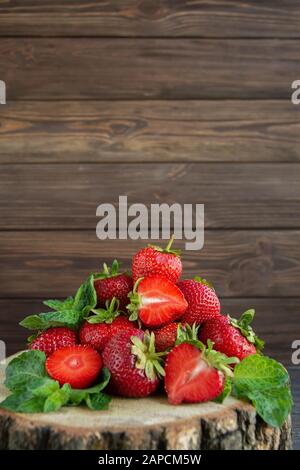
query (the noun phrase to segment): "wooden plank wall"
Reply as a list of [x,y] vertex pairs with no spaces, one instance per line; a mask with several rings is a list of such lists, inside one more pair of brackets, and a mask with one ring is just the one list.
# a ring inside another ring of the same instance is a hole
[[289,365],[291,341],[299,336],[300,276],[300,108],[291,104],[291,83],[300,77],[300,5],[298,0],[201,1],[169,0],[108,0],[104,2],[79,0],[2,0],[0,4],[0,78],[7,84],[7,104],[0,107],[0,337],[8,342],[10,353],[22,347],[27,333],[15,325],[24,315],[41,311],[41,298],[70,295],[90,270],[97,270],[102,261],[119,257],[127,268],[131,254],[144,242],[109,241],[101,242],[95,236],[96,208],[101,202],[117,203],[119,195],[127,194],[130,202],[205,203],[205,246],[201,252],[187,252],[184,257],[186,276],[200,274],[213,280],[222,299],[223,311],[237,315],[251,305],[257,309],[256,328],[267,341],[267,352]]

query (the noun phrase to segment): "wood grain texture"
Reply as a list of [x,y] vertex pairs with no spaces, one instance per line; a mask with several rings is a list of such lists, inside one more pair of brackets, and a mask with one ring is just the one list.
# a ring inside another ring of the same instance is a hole
[[140,162],[287,162],[300,162],[300,131],[299,108],[286,101],[222,101],[203,101],[163,101],[47,102],[9,102],[1,108],[0,129],[0,163],[34,163],[107,162],[111,163]]
[[128,204],[143,203],[150,207],[151,203],[163,203],[172,204],[176,202],[205,204],[205,228],[299,228],[300,214],[300,173],[298,164],[246,164],[224,163],[156,164],[88,164],[2,165],[0,177],[0,229],[94,229],[100,218],[96,218],[96,209],[100,203],[110,203],[118,206],[119,195],[128,195]]
[[86,38],[2,38],[0,44],[0,76],[7,84],[7,100],[52,100],[75,99],[81,100],[94,99],[198,99],[250,98],[271,99],[280,98],[290,100],[291,92],[291,83],[300,75],[299,44],[297,40],[250,40],[168,39],[128,39],[120,38],[108,39]]
[[17,35],[64,36],[73,35],[96,36],[127,36],[138,37],[149,36],[153,37],[160,36],[178,37],[182,36],[199,37],[280,37],[284,38],[299,37],[300,6],[298,0],[253,0],[243,3],[237,0],[233,0],[229,3],[225,0],[208,0],[204,2],[200,0],[187,1],[169,0],[150,1],[146,0],[110,0],[106,1],[64,0],[60,1],[46,0],[37,2],[33,0],[2,0],[0,7],[0,35]]
[[[5,267],[0,274],[0,297],[29,297],[66,296],[72,294],[90,272],[98,272],[104,260],[109,263],[115,258],[119,259],[124,267],[129,268],[131,256],[148,242],[144,240],[135,241],[127,240],[98,240],[94,231],[77,231],[69,232],[62,231],[58,232],[0,232],[0,264]],[[186,277],[198,275],[213,281],[219,295],[227,297],[269,297],[273,296],[280,297],[299,296],[300,266],[300,231],[254,231],[206,230],[205,234],[206,238],[204,248],[199,252],[187,251],[183,255],[184,271]],[[184,249],[184,244],[178,240],[177,246]]]
[[[256,309],[256,314],[253,325],[257,334],[264,339],[266,343],[264,352],[287,366],[291,365],[291,343],[300,336],[299,316],[300,304],[300,298],[286,299],[260,298],[254,298],[221,298],[222,314],[229,314],[234,317],[238,317],[246,310],[251,307]],[[48,309],[42,304],[42,299],[21,299],[16,298],[12,299],[0,299],[0,317],[1,327],[0,340],[5,340],[8,356],[26,348],[26,340],[30,333],[29,331],[19,326],[18,323],[27,315],[39,313]],[[71,287],[69,293],[73,292]]]

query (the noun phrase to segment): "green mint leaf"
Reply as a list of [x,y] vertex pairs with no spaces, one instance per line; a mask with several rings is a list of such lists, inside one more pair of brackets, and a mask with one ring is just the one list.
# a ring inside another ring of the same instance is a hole
[[44,304],[51,308],[52,312],[41,313],[37,315],[30,315],[20,322],[20,325],[28,329],[42,331],[52,327],[65,326],[70,328],[77,329],[81,324],[84,318],[89,314],[91,310],[95,308],[97,303],[97,297],[94,285],[94,276],[90,275],[86,282],[81,285],[76,294],[74,299],[70,297],[63,301],[57,300],[48,300],[44,301]]
[[34,397],[30,391],[15,392],[6,398],[0,405],[0,407],[8,410],[17,412],[26,413],[39,413],[43,411],[44,403],[45,400],[41,397]]
[[257,355],[250,355],[234,367],[234,384],[240,388],[238,389],[247,389],[252,390],[253,388],[258,389],[266,389],[285,386],[289,384],[289,375],[286,369],[279,363],[275,360],[268,357],[256,354]]
[[32,315],[28,316],[19,323],[21,326],[30,330],[42,330],[48,327],[47,326],[41,315],[43,315],[44,314],[40,314],[38,315]]
[[232,388],[232,384],[231,377],[230,379],[227,375],[225,382],[223,391],[221,393],[214,401],[218,403],[223,403],[226,398],[231,394]]
[[289,387],[283,387],[279,388],[271,388],[268,390],[256,390],[248,391],[247,398],[252,402],[255,407],[257,412],[265,422],[274,427],[280,427],[284,422],[287,418],[292,408],[292,398],[291,393]]
[[76,294],[73,305],[73,309],[80,312],[83,317],[87,316],[91,310],[95,308],[97,303],[97,296],[96,291],[94,287],[94,276],[90,275],[85,283],[81,285]]
[[99,395],[102,390],[108,385],[110,378],[110,373],[108,369],[104,368],[101,372],[100,379],[99,377],[100,382],[96,385],[90,388],[86,389],[71,389],[69,398],[70,404],[77,405],[84,403],[87,403],[87,400],[94,395]]
[[61,388],[55,391],[51,394],[48,397],[45,401],[43,409],[44,412],[53,412],[57,411],[62,407],[68,403],[70,396],[71,388],[69,384],[64,384]]
[[35,330],[45,330],[49,328],[62,326],[66,326],[72,328],[77,327],[79,322],[81,318],[80,312],[72,310],[67,310],[57,311],[42,313],[38,315],[32,315],[26,318],[20,322],[20,325],[28,329]]
[[292,405],[292,399],[289,386],[289,375],[285,368],[278,362],[268,357],[257,354],[246,357],[241,363],[235,365],[233,381],[233,392],[239,398],[247,398],[253,403],[258,413],[264,421],[272,426],[281,426],[291,411]]
[[63,301],[59,300],[47,300],[42,303],[47,306],[53,310],[60,310],[58,311],[64,310],[68,310],[71,308],[72,308],[74,301],[73,297],[69,297]]
[[12,391],[18,391],[35,387],[40,386],[44,378],[47,377],[45,369],[45,363],[46,357],[43,352],[36,350],[27,351],[12,360],[8,365],[6,369],[6,373],[5,386]]
[[111,398],[109,395],[102,393],[98,393],[100,394],[96,394],[88,395],[88,396],[86,400],[86,404],[90,409],[95,410],[101,411],[102,410],[108,409]]

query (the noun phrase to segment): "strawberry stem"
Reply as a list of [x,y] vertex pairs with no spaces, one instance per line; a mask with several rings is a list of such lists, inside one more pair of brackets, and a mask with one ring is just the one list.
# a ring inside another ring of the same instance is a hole
[[150,244],[147,246],[151,247],[157,251],[168,254],[176,255],[174,256],[180,257],[181,254],[181,250],[177,249],[171,249],[172,245],[174,241],[174,234],[173,234],[170,239],[166,247],[165,248],[161,248],[160,246]]
[[174,234],[173,234],[170,239],[165,249],[166,252],[170,252],[171,247],[174,241]]

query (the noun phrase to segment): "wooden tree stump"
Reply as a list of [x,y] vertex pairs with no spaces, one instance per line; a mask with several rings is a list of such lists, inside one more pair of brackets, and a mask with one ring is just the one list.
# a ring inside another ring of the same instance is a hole
[[[121,449],[162,450],[249,449],[289,449],[291,445],[291,426],[290,419],[280,428],[273,428],[265,424],[257,415],[254,408],[250,404],[230,398],[222,404],[210,402],[202,404],[171,406],[163,395],[142,399],[113,398],[109,410],[98,412],[82,407],[74,408],[64,408],[58,412],[46,414],[22,414],[10,412],[0,409],[0,449],[63,449],[114,450]],[[0,400],[2,401],[8,393],[3,384],[5,367],[2,367],[0,379]]]

